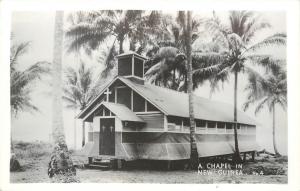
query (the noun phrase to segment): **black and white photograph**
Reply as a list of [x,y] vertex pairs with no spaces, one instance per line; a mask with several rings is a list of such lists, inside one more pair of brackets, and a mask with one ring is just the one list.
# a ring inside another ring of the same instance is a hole
[[9,23],[9,61],[1,64],[9,65],[10,107],[10,122],[9,143],[6,147],[9,152],[9,184],[32,183],[141,183],[164,184],[271,184],[288,185],[290,165],[289,130],[297,127],[288,122],[289,107],[288,100],[288,69],[289,63],[287,47],[289,40],[287,10],[216,9],[212,5],[210,9],[158,9],[107,9],[97,5],[91,9],[57,9],[44,11],[20,9],[11,11]]

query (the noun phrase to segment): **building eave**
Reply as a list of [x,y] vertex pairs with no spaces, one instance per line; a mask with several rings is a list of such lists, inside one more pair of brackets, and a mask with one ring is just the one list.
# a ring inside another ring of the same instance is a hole
[[[97,101],[107,88],[111,86],[115,81],[119,79],[119,80],[125,84],[130,88],[132,89],[149,102],[156,107],[163,113],[166,115],[168,115],[169,114],[165,111],[159,106],[151,101],[152,100],[146,97],[142,92],[138,91],[135,87],[130,84],[126,82],[127,81],[122,79],[124,78],[120,76],[116,76],[112,81],[105,86],[104,87],[97,97],[92,100],[87,106],[87,107],[80,112],[76,117],[76,118],[81,119],[85,119],[85,117],[81,116],[95,103],[93,102]],[[95,107],[96,107],[99,105],[97,104]],[[89,111],[88,113],[85,115],[88,115]],[[91,110],[93,110],[92,108]]]

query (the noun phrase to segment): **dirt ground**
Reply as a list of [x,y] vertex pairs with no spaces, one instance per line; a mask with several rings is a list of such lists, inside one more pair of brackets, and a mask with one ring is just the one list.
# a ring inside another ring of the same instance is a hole
[[[77,169],[77,175],[81,183],[204,183],[208,184],[219,183],[263,183],[282,184],[287,183],[287,175],[219,175],[217,172],[212,175],[200,175],[197,171],[175,170],[171,171],[161,170],[137,170],[139,169],[131,170],[111,170],[89,169]],[[26,161],[20,161],[24,168],[24,170],[19,172],[11,172],[11,183],[44,183],[51,182],[47,175],[47,163],[50,158],[45,156],[38,159],[32,160],[31,162],[23,163]],[[254,164],[248,164],[251,166],[258,165],[253,163]]]
[[[287,183],[287,159],[279,160],[265,156],[259,156],[255,162],[249,162],[243,165],[243,175],[225,174],[214,173],[210,175],[199,174],[197,171],[181,170],[173,170],[169,171],[165,170],[134,169],[112,170],[88,169],[77,169],[77,177],[81,183],[196,183],[204,183],[208,184],[219,183],[233,183],[237,184],[244,183],[262,183],[283,184]],[[10,172],[10,179],[11,183],[50,183],[51,181],[47,174],[47,167],[50,157],[50,152],[40,151],[38,150],[45,147],[32,146],[29,148],[22,148],[15,151],[22,166],[22,170],[18,172]],[[264,171],[264,176],[258,173]],[[258,172],[254,176],[253,172]],[[22,151],[24,153],[17,153]]]

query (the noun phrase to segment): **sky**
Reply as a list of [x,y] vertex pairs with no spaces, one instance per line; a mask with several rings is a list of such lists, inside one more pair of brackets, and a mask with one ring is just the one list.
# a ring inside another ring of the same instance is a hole
[[[11,30],[14,37],[13,41],[18,42],[31,41],[29,52],[20,58],[19,63],[19,68],[25,68],[38,61],[52,61],[54,29],[54,12],[13,12],[11,20]],[[47,77],[33,85],[35,90],[32,95],[33,102],[41,111],[36,113],[24,112],[20,113],[17,117],[12,117],[12,135],[14,140],[32,141],[39,140],[46,141],[50,141],[51,125],[51,77]],[[254,115],[254,107],[245,112],[260,124],[257,129],[257,141],[262,147],[272,151],[272,138],[271,134],[272,118],[268,109],[263,109],[258,115]],[[272,34],[280,32],[286,32],[286,16],[284,12],[262,12],[261,17],[272,25],[272,28],[258,34],[254,39],[258,41]],[[223,84],[223,88],[210,96],[210,89],[207,83],[195,90],[196,95],[231,104],[233,104],[233,81],[231,77],[228,83]],[[276,122],[277,137],[279,151],[286,154],[287,150],[287,113],[278,107]],[[64,127],[68,144],[73,148],[74,138],[74,117],[76,113],[72,110],[64,108],[63,112],[64,118]],[[240,75],[238,81],[239,81],[238,92],[238,105],[240,110],[246,99],[246,95],[243,90],[246,85],[247,79],[246,75]],[[77,66],[79,62],[79,58],[72,54],[65,53],[63,59],[63,66]],[[286,54],[285,49],[268,49],[264,51],[273,53],[279,57],[285,57]],[[84,57],[85,64],[96,66],[100,71],[104,66],[98,64],[93,58]],[[80,144],[81,123],[76,119],[76,138]],[[222,21],[226,23],[228,14],[227,12],[216,12]],[[194,12],[195,15],[201,17],[207,17],[212,15],[212,12]]]

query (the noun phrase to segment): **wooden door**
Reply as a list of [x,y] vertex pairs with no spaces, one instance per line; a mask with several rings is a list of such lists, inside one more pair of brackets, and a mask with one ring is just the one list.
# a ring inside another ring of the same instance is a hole
[[115,155],[115,119],[113,118],[103,118],[101,119],[100,120],[100,139],[99,144],[100,142],[99,149],[99,154],[102,155]]

